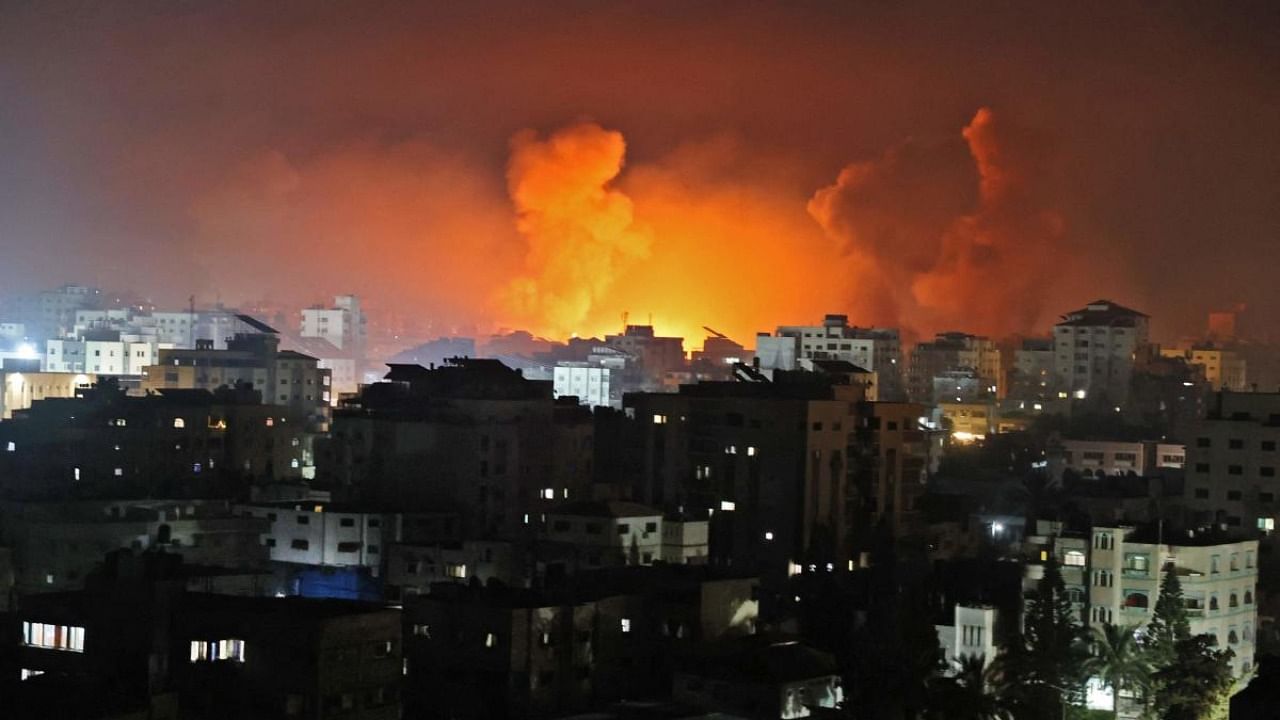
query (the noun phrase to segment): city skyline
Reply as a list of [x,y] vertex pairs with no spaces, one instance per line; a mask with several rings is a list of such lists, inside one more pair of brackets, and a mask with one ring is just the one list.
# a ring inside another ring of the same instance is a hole
[[1274,8],[1238,8],[1226,14],[1180,5],[986,12],[924,3],[893,8],[809,4],[787,8],[714,4],[695,10],[665,6],[418,8],[381,4],[344,7],[230,5],[84,8],[56,3],[12,8],[0,36],[0,86],[11,99],[0,119],[0,205],[4,287],[27,292],[70,279],[108,287],[153,288],[157,302],[180,307],[191,294],[239,305],[264,297],[295,306],[316,300],[316,286],[360,293],[374,307],[431,315],[454,327],[523,329],[551,337],[598,335],[621,326],[622,312],[689,338],[707,324],[748,344],[753,333],[827,312],[846,312],[860,324],[900,326],[919,337],[957,328],[994,336],[1047,329],[1062,310],[1103,296],[1150,313],[1156,338],[1193,334],[1207,312],[1246,305],[1263,319],[1280,315],[1267,281],[1276,227],[1275,49],[1265,42],[1277,20]]

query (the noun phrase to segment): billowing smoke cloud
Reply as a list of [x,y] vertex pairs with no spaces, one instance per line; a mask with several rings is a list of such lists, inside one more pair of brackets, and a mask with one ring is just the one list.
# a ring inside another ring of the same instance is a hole
[[620,132],[606,130],[593,123],[581,123],[560,130],[543,139],[528,129],[517,134],[511,141],[512,152],[507,175],[510,195],[517,215],[516,227],[528,243],[526,270],[505,288],[503,302],[516,322],[561,337],[583,331],[583,324],[597,301],[614,285],[617,276],[628,264],[648,256],[652,241],[651,234],[634,222],[632,199],[611,186],[623,168],[626,145]]
[[849,258],[852,305],[875,322],[902,325],[918,334],[961,328],[994,336],[1031,331],[1040,317],[1045,291],[1070,273],[1065,221],[1051,203],[1050,172],[1034,138],[1024,131],[1003,127],[989,108],[979,110],[961,135],[972,160],[958,165],[953,145],[927,149],[911,142],[889,151],[876,161],[846,166],[834,185],[819,190],[808,204],[811,215],[833,239],[839,242]]

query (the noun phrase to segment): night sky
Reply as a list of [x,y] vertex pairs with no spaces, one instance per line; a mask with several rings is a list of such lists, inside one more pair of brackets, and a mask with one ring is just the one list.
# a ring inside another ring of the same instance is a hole
[[1280,328],[1280,3],[786,3],[441,3],[435,9],[390,3],[192,2],[64,3],[0,1],[0,294],[77,281],[136,291],[176,306],[194,293],[201,301],[307,303],[355,290],[377,308],[430,315],[446,328],[485,330],[520,327],[557,336],[615,331],[623,314],[699,338],[704,323],[751,343],[750,333],[840,310],[859,323],[897,323],[915,335],[953,328],[995,334],[1042,331],[1057,314],[1101,296],[1150,312],[1159,338],[1199,331],[1207,311],[1244,303],[1275,332]]

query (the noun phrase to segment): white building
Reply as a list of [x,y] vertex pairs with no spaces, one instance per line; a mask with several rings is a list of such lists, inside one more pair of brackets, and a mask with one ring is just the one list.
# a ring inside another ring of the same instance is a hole
[[619,373],[615,369],[576,362],[560,362],[553,369],[553,387],[556,397],[575,396],[581,404],[593,407],[602,406],[621,408],[621,395],[619,383],[615,382],[615,376]]
[[846,315],[830,314],[825,316],[823,324],[814,326],[778,326],[775,336],[757,335],[755,352],[762,370],[796,370],[801,359],[820,360],[842,360],[877,374],[881,384],[878,394],[883,401],[904,398],[901,343],[898,331],[894,329],[876,328],[861,328],[850,326]]
[[346,567],[350,566],[369,567],[377,575],[382,563],[383,527],[385,516],[380,513],[349,511],[321,503],[299,504],[260,504],[237,506],[237,513],[267,520],[270,529],[261,537],[271,561],[314,566]]
[[1130,383],[1138,353],[1147,351],[1149,340],[1147,315],[1106,300],[1098,300],[1081,309],[1066,314],[1054,328],[1055,372],[1061,389],[1077,399],[1089,399],[1106,405],[1122,406],[1128,399]]
[[300,334],[304,337],[324,338],[338,348],[346,351],[356,357],[362,355],[367,339],[367,318],[361,308],[358,297],[354,295],[341,295],[334,298],[334,307],[328,308],[316,306],[303,310]]
[[159,347],[155,342],[132,340],[91,340],[54,339],[46,341],[43,369],[47,372],[76,373],[88,373],[111,376],[128,375],[142,375],[144,368],[157,362]]
[[1175,544],[1159,544],[1140,540],[1132,527],[1094,527],[1089,554],[1089,623],[1143,626],[1151,619],[1158,596],[1164,567],[1171,562],[1179,575],[1193,635],[1210,634],[1218,647],[1231,649],[1234,653],[1231,663],[1233,671],[1239,678],[1253,670],[1257,618],[1258,542],[1252,540],[1235,542],[1183,537]]
[[954,672],[958,670],[961,659],[967,657],[980,657],[984,659],[984,665],[989,665],[997,655],[996,631],[997,611],[991,606],[968,606],[957,603],[954,608],[952,623],[935,626],[940,646],[949,671]]
[[1158,468],[1181,468],[1185,463],[1185,445],[1147,441],[1062,440],[1062,455],[1065,467],[1084,477],[1100,477],[1133,474],[1145,477]]
[[76,396],[77,391],[91,387],[98,380],[95,374],[46,372],[20,372],[0,370],[0,419],[10,419],[16,411],[29,409],[35,401],[51,398],[72,398]]
[[560,545],[566,552],[565,556],[575,558],[577,567],[589,568],[628,565],[650,565],[657,561],[680,563],[705,561],[707,554],[707,522],[666,520],[661,510],[636,503],[616,501],[597,502],[586,501],[565,504],[546,512],[545,538],[548,542]]

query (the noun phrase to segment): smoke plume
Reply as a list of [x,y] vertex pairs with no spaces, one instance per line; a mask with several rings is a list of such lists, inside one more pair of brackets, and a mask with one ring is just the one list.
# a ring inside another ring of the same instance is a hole
[[888,152],[875,161],[846,166],[834,185],[818,190],[809,203],[810,214],[847,254],[850,271],[851,304],[875,322],[900,325],[917,334],[960,328],[997,337],[1033,330],[1041,314],[1043,293],[1068,271],[1066,226],[1061,213],[1052,207],[1048,165],[1035,138],[1020,129],[1004,127],[990,109],[982,108],[961,134],[971,160],[957,165],[954,147],[924,148],[911,142]]

